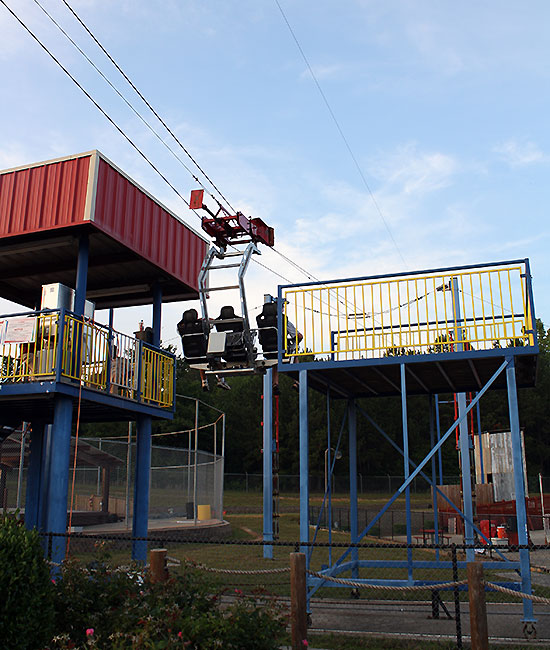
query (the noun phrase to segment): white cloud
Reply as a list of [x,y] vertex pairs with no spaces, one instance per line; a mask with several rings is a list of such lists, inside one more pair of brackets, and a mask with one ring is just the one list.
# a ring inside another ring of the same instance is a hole
[[388,156],[377,161],[375,166],[371,166],[371,174],[379,177],[388,185],[399,190],[407,195],[415,195],[419,197],[448,186],[451,182],[453,177],[459,170],[458,162],[452,157],[441,152],[420,152],[415,144],[407,144]]
[[500,159],[512,167],[521,167],[533,164],[548,162],[548,156],[544,154],[534,142],[525,140],[521,141],[514,139],[510,139],[494,147],[493,151],[499,155]]

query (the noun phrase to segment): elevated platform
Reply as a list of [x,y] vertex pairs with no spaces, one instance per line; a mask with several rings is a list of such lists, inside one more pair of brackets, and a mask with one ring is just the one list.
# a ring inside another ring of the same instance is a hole
[[0,317],[0,404],[3,424],[18,424],[23,421],[53,422],[56,395],[66,396],[72,399],[76,414],[78,408],[81,421],[126,421],[135,419],[136,415],[146,415],[156,418],[172,419],[174,413],[175,367],[174,355],[148,343],[64,310],[45,310]]
[[[283,368],[293,379],[298,380],[299,369],[308,369],[309,387],[324,393],[329,389],[335,398],[400,396],[400,367],[403,362],[406,366],[407,388],[408,395],[455,393],[480,390],[498,369],[504,360],[503,351],[487,351],[481,356],[477,353],[457,353],[446,355],[432,355],[395,357],[375,360],[343,361],[327,363],[290,364]],[[522,354],[515,354],[517,385],[521,388],[535,386],[537,370],[537,355],[522,349]],[[506,377],[502,373],[493,384],[494,389],[506,389]]]
[[[348,398],[401,395],[400,367],[405,364],[408,395],[454,392],[480,391],[506,358],[514,355],[517,387],[529,387],[535,385],[538,353],[530,272],[527,260],[353,279],[333,282],[281,286],[278,299],[285,305],[279,329],[279,370],[297,378],[300,370],[308,370],[310,386],[325,393],[329,387],[335,396]],[[285,349],[284,322],[293,322],[303,336],[303,349]],[[493,388],[506,388],[506,379],[503,374],[493,383]]]

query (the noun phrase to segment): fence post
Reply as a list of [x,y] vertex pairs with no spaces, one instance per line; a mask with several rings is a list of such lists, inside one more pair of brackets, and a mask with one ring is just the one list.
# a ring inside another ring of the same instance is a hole
[[293,650],[302,650],[304,647],[303,641],[307,639],[307,617],[306,594],[306,558],[304,553],[299,553],[295,552],[290,554],[290,562],[291,572],[290,579],[291,601],[291,637]]
[[[455,618],[457,645],[458,650],[461,650],[463,646],[462,641],[461,615],[460,606],[459,588],[455,585],[454,592]],[[457,552],[456,545],[453,543],[451,548],[452,560],[453,582],[458,582],[458,573]]]
[[150,566],[151,582],[156,583],[165,582],[168,576],[168,572],[166,566],[166,561],[167,549],[151,549],[150,554]]
[[483,577],[483,567],[481,563],[469,562],[467,566],[468,589],[469,595],[470,626],[471,644],[472,650],[488,650],[489,646],[488,641],[488,630],[486,604],[485,591]]

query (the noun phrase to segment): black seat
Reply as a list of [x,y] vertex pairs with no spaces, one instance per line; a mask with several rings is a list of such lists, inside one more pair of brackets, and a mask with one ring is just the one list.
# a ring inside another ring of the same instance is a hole
[[182,319],[177,326],[177,330],[181,337],[184,357],[189,363],[203,363],[207,361],[206,357],[207,345],[208,339],[203,327],[203,320],[198,318],[198,312],[194,309],[189,309],[183,313]]
[[256,318],[258,329],[259,341],[262,346],[263,354],[266,359],[272,359],[277,357],[278,349],[277,310],[277,303],[272,302],[263,304],[262,312]]
[[247,355],[244,332],[244,319],[236,315],[232,306],[222,306],[219,317],[214,322],[217,332],[226,332],[225,349],[223,357],[226,361],[247,361]]

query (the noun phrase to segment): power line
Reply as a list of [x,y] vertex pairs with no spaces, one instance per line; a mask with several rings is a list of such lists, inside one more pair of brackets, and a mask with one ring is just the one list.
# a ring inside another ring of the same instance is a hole
[[47,47],[31,30],[4,0],[0,0],[0,2],[27,32],[72,81],[94,105],[136,151],[151,167],[171,188],[184,202],[185,204],[189,206],[188,202],[178,190],[143,152],[139,148],[125,132],[103,108],[63,65]]
[[374,194],[351,147],[322,88],[288,19],[278,0],[274,0],[301,55],[317,88],[328,111],[340,135],[351,158],[359,174],[388,233],[399,255],[406,267],[407,263],[387,221],[382,212]]
[[44,7],[38,0],[33,0],[35,3],[58,29],[69,41],[114,91],[149,130],[172,154],[182,165],[189,173],[195,181],[205,189],[198,177],[194,173],[177,154],[163,139],[160,135],[146,120],[120,91],[101,70],[80,47],[66,31]]
[[[214,183],[187,149],[170,128],[165,121],[141,92],[102,44],[67,1],[68,0],[62,0],[68,9],[105,55],[149,109],[185,153],[214,189],[231,210],[235,212],[235,210],[219,189]],[[194,177],[198,182],[202,185],[198,179]]]
[[[6,8],[25,30],[60,68],[124,138],[189,208],[189,203],[179,191],[116,122],[107,112],[78,81],[59,60],[12,9],[4,0],[0,0],[1,4]],[[33,0],[74,46],[86,59],[117,94],[140,119],[163,143],[200,184],[200,182],[193,173],[169,146],[164,143],[158,134],[110,81],[95,64],[38,1]],[[303,273],[310,279],[318,280],[313,275],[285,255],[274,248],[272,249],[290,264]],[[293,283],[280,273],[253,258],[254,263],[269,271],[289,284]],[[230,208],[231,203],[224,199]]]

